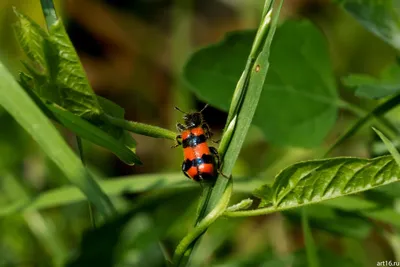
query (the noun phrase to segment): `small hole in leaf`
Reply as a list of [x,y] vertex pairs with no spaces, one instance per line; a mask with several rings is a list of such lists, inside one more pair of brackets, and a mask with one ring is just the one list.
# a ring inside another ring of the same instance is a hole
[[255,69],[256,72],[259,72],[261,67],[259,66],[261,65],[257,65]]

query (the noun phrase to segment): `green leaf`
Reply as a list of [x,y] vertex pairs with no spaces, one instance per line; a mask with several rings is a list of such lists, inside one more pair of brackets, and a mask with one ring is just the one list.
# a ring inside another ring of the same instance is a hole
[[288,21],[278,30],[271,48],[271,67],[267,77],[265,86],[256,115],[254,119],[256,125],[260,125],[269,140],[282,145],[314,146],[320,144],[333,126],[336,120],[338,98],[326,40],[320,31],[310,21]]
[[[270,141],[277,144],[304,146],[314,146],[320,144],[333,125],[336,119],[338,95],[337,94],[326,41],[323,36],[314,25],[307,21],[288,21],[278,28],[271,47],[270,66],[264,87],[254,119],[254,124],[260,127]],[[219,43],[200,50],[190,58],[184,69],[184,78],[190,87],[199,97],[212,105],[227,111],[237,81],[242,73],[254,36],[254,32],[245,31],[232,33]]]
[[400,179],[400,169],[396,164],[392,157],[386,156],[373,159],[349,158],[336,158],[301,162],[293,165],[283,170],[276,178],[273,185],[273,203],[276,208],[285,208],[319,202],[328,199],[350,194],[356,193],[397,181]]
[[261,199],[261,201],[258,207],[260,207],[258,208],[264,207],[272,203],[272,188],[269,186],[271,185],[264,185],[260,187],[253,191],[253,196],[254,196]]
[[103,112],[95,94],[94,93],[88,81],[84,70],[81,64],[78,56],[66,32],[61,20],[59,20],[49,28],[50,40],[58,52],[57,66],[51,66],[57,68],[57,83],[60,89],[62,103],[58,103],[63,107],[75,114],[86,119],[94,119],[99,116]]
[[[385,156],[372,159],[367,159],[346,157],[306,161],[297,163],[285,169],[278,174],[273,184],[272,188],[273,194],[271,206],[253,210],[230,212],[225,213],[226,216],[255,216],[298,207],[323,201],[351,194],[357,193],[395,182],[400,181],[400,170],[392,156]],[[267,199],[271,198],[268,194]]]
[[399,93],[400,91],[400,69],[398,65],[395,65],[390,67],[384,71],[379,79],[367,75],[359,74],[352,74],[342,79],[345,86],[352,87],[356,87],[356,91],[355,94],[360,97],[363,97],[371,99],[378,99]]
[[49,29],[49,35],[45,32],[33,21],[29,18],[15,11],[18,18],[18,22],[15,27],[18,40],[21,46],[27,55],[33,62],[33,68],[29,63],[25,65],[30,73],[35,79],[35,84],[34,89],[40,96],[57,104],[77,115],[91,120],[96,119],[103,112],[99,103],[88,81],[84,70],[77,54],[66,32],[61,20],[57,20]]
[[[109,122],[107,118],[102,117],[105,123],[99,126],[101,129],[108,133],[116,139],[123,145],[128,148],[134,153],[136,152],[136,142],[128,131],[126,131],[122,128],[114,125]],[[107,99],[99,96],[97,96],[98,101],[102,109],[104,110],[105,114],[109,115],[115,118],[124,119],[125,111],[122,107]]]
[[400,49],[400,7],[395,0],[337,0],[344,8],[348,12],[354,17],[367,29],[398,50]]
[[44,40],[49,37],[46,32],[36,23],[28,17],[20,13],[14,8],[14,12],[16,15],[18,20],[14,26],[15,33],[19,43],[26,54],[31,61],[34,65],[35,69],[39,72],[44,73],[46,70],[46,65],[43,48]]
[[192,55],[184,67],[183,76],[189,87],[192,90],[202,99],[211,105],[227,111],[229,108],[233,92],[239,79],[244,67],[254,39],[255,31],[243,31],[239,32],[233,32],[226,35],[224,40],[220,42],[201,49]]
[[113,205],[104,193],[82,165],[79,159],[67,144],[52,124],[23,89],[14,79],[4,66],[0,62],[0,104],[5,110],[11,114],[14,118],[39,145],[50,159],[55,163],[70,181],[73,184],[79,188],[96,207],[100,214],[109,217],[113,216],[115,212]]
[[[120,128],[105,122],[98,120],[96,126],[74,114],[55,104],[50,102],[43,103],[43,100],[38,97],[35,93],[30,91],[33,79],[29,76],[21,72],[20,77],[22,86],[27,90],[27,92],[36,103],[48,117],[60,123],[65,127],[81,137],[95,144],[105,148],[112,152],[128,165],[141,164],[139,157],[135,154],[136,148],[136,142],[128,132]],[[124,111],[121,107],[106,99],[98,97],[99,101],[106,112],[115,116],[122,118],[124,117]]]
[[135,149],[135,143],[131,136],[123,131],[121,133],[120,140],[116,139],[112,136],[81,118],[62,108],[54,104],[46,104],[46,107],[51,111],[58,122],[75,133],[82,138],[86,139],[93,143],[105,148],[112,152],[128,165],[141,164],[139,157],[134,153]]

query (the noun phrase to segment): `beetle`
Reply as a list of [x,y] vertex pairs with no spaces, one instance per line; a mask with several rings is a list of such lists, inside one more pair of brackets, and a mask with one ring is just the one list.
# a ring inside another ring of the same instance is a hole
[[174,147],[182,145],[184,153],[184,160],[182,164],[182,171],[186,177],[195,181],[214,181],[217,176],[220,163],[220,159],[216,148],[207,145],[207,140],[210,139],[213,135],[208,125],[204,120],[202,112],[209,106],[207,104],[201,111],[189,113],[183,111],[176,107],[175,109],[183,113],[184,124],[177,123],[176,127],[180,134],[176,136],[176,140],[177,144]]

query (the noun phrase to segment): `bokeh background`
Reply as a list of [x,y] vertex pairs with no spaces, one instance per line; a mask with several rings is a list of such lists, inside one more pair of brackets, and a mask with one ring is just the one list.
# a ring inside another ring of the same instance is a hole
[[[67,27],[69,35],[79,54],[95,93],[114,101],[125,109],[127,119],[155,125],[173,130],[182,114],[174,110],[175,105],[185,110],[200,109],[205,105],[183,83],[180,74],[188,56],[201,47],[221,40],[227,31],[257,28],[263,2],[258,0],[63,0],[57,0],[56,6]],[[72,254],[78,247],[84,231],[90,227],[87,204],[80,203],[41,211],[0,217],[0,266],[54,266],[63,258]],[[285,0],[281,19],[308,18],[323,32],[328,42],[333,66],[342,97],[366,108],[372,104],[353,97],[353,92],[341,87],[340,78],[349,73],[367,73],[375,76],[394,61],[395,53],[391,47],[368,32],[353,18],[331,0]],[[207,266],[206,261],[254,258],[257,253],[265,257],[273,255],[288,255],[304,246],[297,212],[254,218],[219,222],[211,228],[199,257],[192,263]],[[0,203],[4,208],[21,195],[35,196],[44,191],[67,184],[66,180],[30,137],[0,107]],[[89,167],[102,176],[109,177],[164,172],[179,172],[182,158],[181,149],[170,149],[172,142],[135,135],[138,145],[136,150],[144,165],[131,167],[126,165],[106,150],[85,142],[84,149]],[[310,149],[274,146],[268,143],[256,126],[251,129],[234,173],[251,176],[264,171],[273,164],[266,172],[271,175],[291,163],[313,157],[336,138],[355,118],[347,112],[341,111],[335,127],[321,147]],[[375,266],[377,260],[395,258],[389,242],[373,232],[363,236],[359,224],[350,225],[347,232],[336,232],[320,221],[312,222],[319,244],[361,264],[360,266]],[[163,222],[159,230],[167,250],[171,250],[182,236],[182,226],[189,230],[200,188],[192,191],[165,193],[158,202],[149,200],[139,220],[147,227]],[[0,59],[15,76],[22,68],[23,54],[16,41],[12,27],[15,17],[12,11],[12,5],[44,27],[45,23],[39,1],[1,0],[0,5]],[[336,155],[370,156],[368,146],[370,135],[362,131],[336,151]],[[203,114],[218,137],[225,123],[226,113],[210,107]],[[147,196],[128,194],[123,199],[129,206]],[[160,266],[163,256],[156,253],[151,258],[155,261],[142,266]],[[76,147],[74,136],[60,127],[71,146]],[[132,262],[142,262],[138,255]]]

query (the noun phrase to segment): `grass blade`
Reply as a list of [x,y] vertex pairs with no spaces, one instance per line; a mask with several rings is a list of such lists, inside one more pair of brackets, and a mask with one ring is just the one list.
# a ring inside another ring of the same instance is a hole
[[88,173],[81,163],[77,156],[66,143],[56,129],[19,84],[15,80],[1,62],[0,64],[0,97],[0,104],[32,137],[36,141],[46,154],[60,169],[64,173],[71,183],[78,187],[96,207],[101,214],[107,217],[114,216],[115,210],[111,202],[98,185]]

